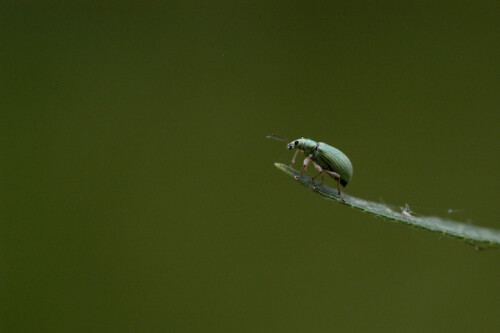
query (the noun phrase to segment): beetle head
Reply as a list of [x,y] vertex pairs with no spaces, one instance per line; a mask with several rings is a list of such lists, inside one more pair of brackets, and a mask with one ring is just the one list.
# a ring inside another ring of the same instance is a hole
[[301,139],[297,139],[291,142],[287,145],[287,148],[291,150],[294,149],[303,149],[304,145],[304,138],[299,138]]

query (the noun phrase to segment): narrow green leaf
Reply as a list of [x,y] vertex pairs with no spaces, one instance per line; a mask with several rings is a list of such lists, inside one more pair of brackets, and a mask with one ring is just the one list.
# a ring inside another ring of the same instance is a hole
[[[461,239],[473,244],[480,246],[496,246],[500,245],[500,230],[476,226],[437,217],[412,216],[410,212],[403,211],[399,212],[394,210],[382,203],[373,202],[362,199],[343,193],[346,201],[342,201],[338,195],[337,190],[320,184],[316,182],[316,187],[313,187],[311,178],[303,175],[298,181],[303,185],[311,189],[315,192],[327,198],[382,218],[438,233]],[[275,163],[275,166],[286,174],[292,177],[301,175],[297,170],[281,163]]]

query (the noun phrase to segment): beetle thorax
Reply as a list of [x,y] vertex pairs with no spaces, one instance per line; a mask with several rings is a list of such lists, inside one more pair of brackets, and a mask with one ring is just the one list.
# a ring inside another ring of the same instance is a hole
[[317,142],[313,140],[309,139],[301,138],[295,140],[291,142],[287,145],[288,149],[296,149],[303,150],[306,155],[312,154],[316,148],[317,146]]
[[308,155],[313,153],[316,148],[317,144],[317,142],[313,140],[309,139],[303,139],[303,145],[301,149],[304,150],[305,155]]

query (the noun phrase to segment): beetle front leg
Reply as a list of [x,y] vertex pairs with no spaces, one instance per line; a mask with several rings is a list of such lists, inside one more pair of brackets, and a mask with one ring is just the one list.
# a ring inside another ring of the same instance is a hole
[[310,163],[312,155],[307,156],[304,160],[303,165],[303,166],[301,170],[300,176],[296,176],[294,177],[297,181],[300,177],[302,177],[303,174],[306,170],[308,164]]
[[294,154],[291,162],[290,167],[292,167],[295,162],[297,155],[299,152],[299,150],[297,149]]

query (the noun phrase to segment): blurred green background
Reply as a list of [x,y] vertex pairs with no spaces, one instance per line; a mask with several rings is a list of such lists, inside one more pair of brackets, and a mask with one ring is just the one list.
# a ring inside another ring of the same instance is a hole
[[97,3],[60,1],[52,5],[33,2],[2,3],[0,10],[1,65],[2,199],[1,238],[1,332],[388,332],[497,332],[500,325],[500,251],[477,251],[463,242],[381,220],[323,199],[274,169],[273,162],[289,162],[293,154],[281,143],[264,139],[273,132],[291,139],[304,136],[334,145],[349,155],[356,171],[346,193],[403,207],[407,202],[415,212],[498,228],[499,145],[500,9],[499,2],[358,2],[278,1]]

